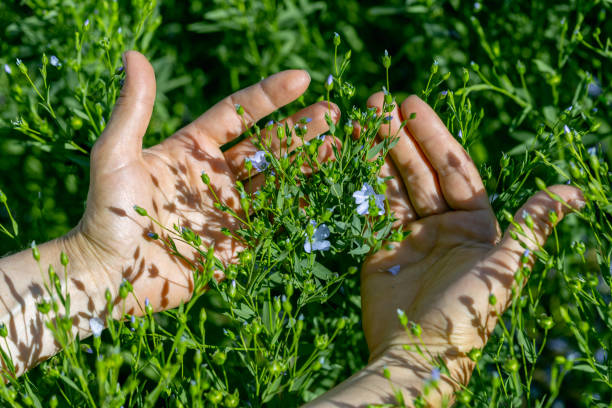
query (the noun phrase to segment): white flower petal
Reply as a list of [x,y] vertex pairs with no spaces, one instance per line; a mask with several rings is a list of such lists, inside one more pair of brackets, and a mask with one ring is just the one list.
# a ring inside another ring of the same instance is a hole
[[104,328],[104,323],[101,318],[95,317],[90,319],[89,318],[89,322],[90,330],[91,330],[94,337],[100,337],[101,334],[105,327]]

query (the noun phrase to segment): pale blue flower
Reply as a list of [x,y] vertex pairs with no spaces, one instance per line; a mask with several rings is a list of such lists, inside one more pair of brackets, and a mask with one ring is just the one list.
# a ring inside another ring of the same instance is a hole
[[92,317],[94,318],[89,319],[89,323],[90,329],[94,337],[100,337],[102,332],[104,329],[104,323],[101,319],[97,317]]
[[462,130],[459,130],[458,133],[458,137],[459,139],[463,139],[463,135]]
[[84,23],[84,27],[87,27],[88,26],[90,21],[88,20],[90,19],[86,19]]
[[572,133],[571,132],[571,130],[568,125],[564,125],[564,129],[563,127],[565,133],[568,134]]
[[[306,253],[310,253],[317,250],[321,251],[325,251],[329,250],[331,246],[330,241],[327,240],[330,234],[329,228],[325,224],[321,224],[320,226],[315,229],[312,238],[306,238],[304,245],[304,249]],[[311,219],[311,225],[316,225],[315,221]]]
[[379,210],[378,215],[382,215],[385,213],[384,200],[384,195],[380,194],[376,194],[374,190],[368,183],[364,183],[361,190],[357,191],[353,193],[353,197],[357,206],[357,213],[360,215],[364,215],[368,213],[369,209],[370,197],[373,196],[375,200],[376,205]]
[[49,60],[49,62],[52,66],[57,67],[61,66],[61,62],[59,60],[57,56],[53,55],[52,55]]
[[12,72],[12,71],[9,65],[8,64],[4,64],[4,70],[7,74],[11,74]]
[[262,172],[268,167],[269,163],[266,159],[265,154],[265,152],[260,150],[256,152],[253,156],[248,157],[247,160],[250,161],[253,166],[257,171]]
[[440,379],[440,370],[436,367],[434,367],[431,372],[431,377],[433,381],[439,381]]
[[326,83],[326,84],[328,87],[332,85],[333,81],[333,75],[330,74],[327,78]]
[[396,265],[394,265],[387,269],[387,270],[391,275],[396,276],[400,270],[400,265],[398,264]]

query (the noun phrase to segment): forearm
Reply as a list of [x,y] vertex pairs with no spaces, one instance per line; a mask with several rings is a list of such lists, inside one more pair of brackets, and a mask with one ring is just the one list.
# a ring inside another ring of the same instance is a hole
[[[400,405],[396,397],[400,392],[406,407],[413,407],[415,399],[421,396],[427,405],[435,407],[444,406],[444,400],[450,405],[454,400],[453,393],[469,381],[473,367],[472,363],[464,356],[451,359],[445,359],[453,375],[453,380],[443,375],[438,382],[432,383],[432,371],[433,367],[428,360],[414,352],[408,352],[400,347],[392,347],[378,358],[372,361],[363,369],[333,389],[307,405],[308,408],[336,407],[340,406],[353,407],[365,407],[371,405],[382,405],[389,404],[393,406]],[[385,378],[385,370],[389,374],[389,378]],[[427,386],[427,395],[422,395]]]
[[[58,342],[47,324],[57,327],[59,321],[67,316],[66,310],[57,293],[56,285],[50,281],[49,270],[50,265],[57,275],[62,296],[69,299],[70,306],[68,316],[72,321],[69,340],[78,333],[82,339],[90,334],[89,319],[100,314],[105,308],[105,287],[104,277],[93,277],[85,255],[74,252],[74,244],[70,238],[63,237],[38,246],[40,260],[36,261],[31,250],[26,250],[10,256],[0,259],[0,272],[3,282],[0,286],[0,323],[6,326],[7,337],[0,340],[0,345],[6,354],[13,360],[16,376],[21,374],[59,351],[62,341]],[[60,259],[62,252],[66,254],[67,265],[63,265]],[[47,302],[51,309],[46,312],[42,302]],[[7,362],[2,358],[3,369],[7,369]],[[57,313],[52,305],[53,300],[57,305]]]

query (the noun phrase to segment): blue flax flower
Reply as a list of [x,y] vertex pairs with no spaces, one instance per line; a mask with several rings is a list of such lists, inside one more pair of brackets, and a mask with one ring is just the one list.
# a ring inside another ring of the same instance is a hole
[[[312,238],[306,238],[304,245],[304,249],[306,253],[310,253],[317,250],[322,251],[326,251],[330,249],[331,244],[327,239],[330,234],[329,228],[325,224],[321,224],[320,226],[315,229]],[[311,225],[316,225],[315,221],[311,219]]]
[[264,170],[268,167],[269,163],[266,159],[265,154],[265,152],[260,150],[256,152],[253,156],[248,157],[247,160],[249,160],[255,169],[260,172],[264,171]]
[[357,206],[357,213],[360,215],[364,215],[368,213],[369,207],[370,197],[373,196],[377,207],[379,210],[378,215],[382,215],[385,213],[384,200],[384,195],[380,194],[375,194],[374,190],[368,183],[364,183],[361,190],[357,191],[353,193],[353,197]]

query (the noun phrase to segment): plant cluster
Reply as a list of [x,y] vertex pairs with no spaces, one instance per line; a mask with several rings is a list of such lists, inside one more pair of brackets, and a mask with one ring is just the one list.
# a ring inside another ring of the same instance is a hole
[[[513,223],[510,215],[533,193],[553,183],[571,183],[585,192],[586,208],[558,225],[547,245],[537,250],[535,267],[516,270],[512,307],[502,316],[486,348],[469,352],[477,365],[469,385],[457,391],[458,406],[607,406],[612,397],[611,204],[609,157],[611,102],[609,61],[612,55],[609,1],[475,2],[419,0],[376,2],[345,1],[342,6],[308,0],[276,2],[270,0],[173,2],[153,0],[86,2],[25,0],[0,4],[4,41],[0,41],[0,169],[4,175],[0,181],[0,249],[4,253],[63,234],[79,219],[88,184],[88,153],[104,128],[122,84],[121,52],[132,47],[152,56],[158,80],[157,103],[145,145],[157,143],[226,93],[283,68],[308,68],[314,86],[296,105],[319,99],[336,102],[344,114],[339,125],[328,120],[331,131],[291,152],[270,152],[270,139],[303,138],[309,117],[290,127],[278,124],[276,116],[246,133],[260,149],[245,165],[265,174],[265,183],[255,192],[247,182],[233,186],[241,197],[240,230],[226,232],[247,245],[235,265],[223,266],[194,232],[179,225],[163,226],[172,239],[151,235],[176,252],[175,241],[187,242],[202,255],[194,265],[194,298],[180,308],[157,314],[141,299],[145,316],[89,321],[94,337],[83,340],[70,337],[70,300],[55,272],[42,265],[49,300],[38,305],[64,351],[23,376],[0,386],[2,406],[293,406],[316,397],[365,365],[368,357],[360,325],[359,267],[367,255],[391,240],[401,241],[409,231],[394,230],[379,169],[394,140],[374,138],[392,108],[411,88],[432,105],[478,165],[502,229]],[[387,105],[382,115],[363,107],[367,95],[384,87]],[[332,139],[333,160],[319,160],[326,138]],[[423,391],[427,393],[446,371],[440,364]],[[412,335],[419,332],[399,311],[398,317]],[[127,280],[120,289],[123,299],[133,295]],[[214,271],[223,270],[226,280],[216,282]],[[208,178],[203,173],[201,188],[207,190]],[[217,211],[232,211],[218,202]],[[135,210],[148,218],[145,208]]]

